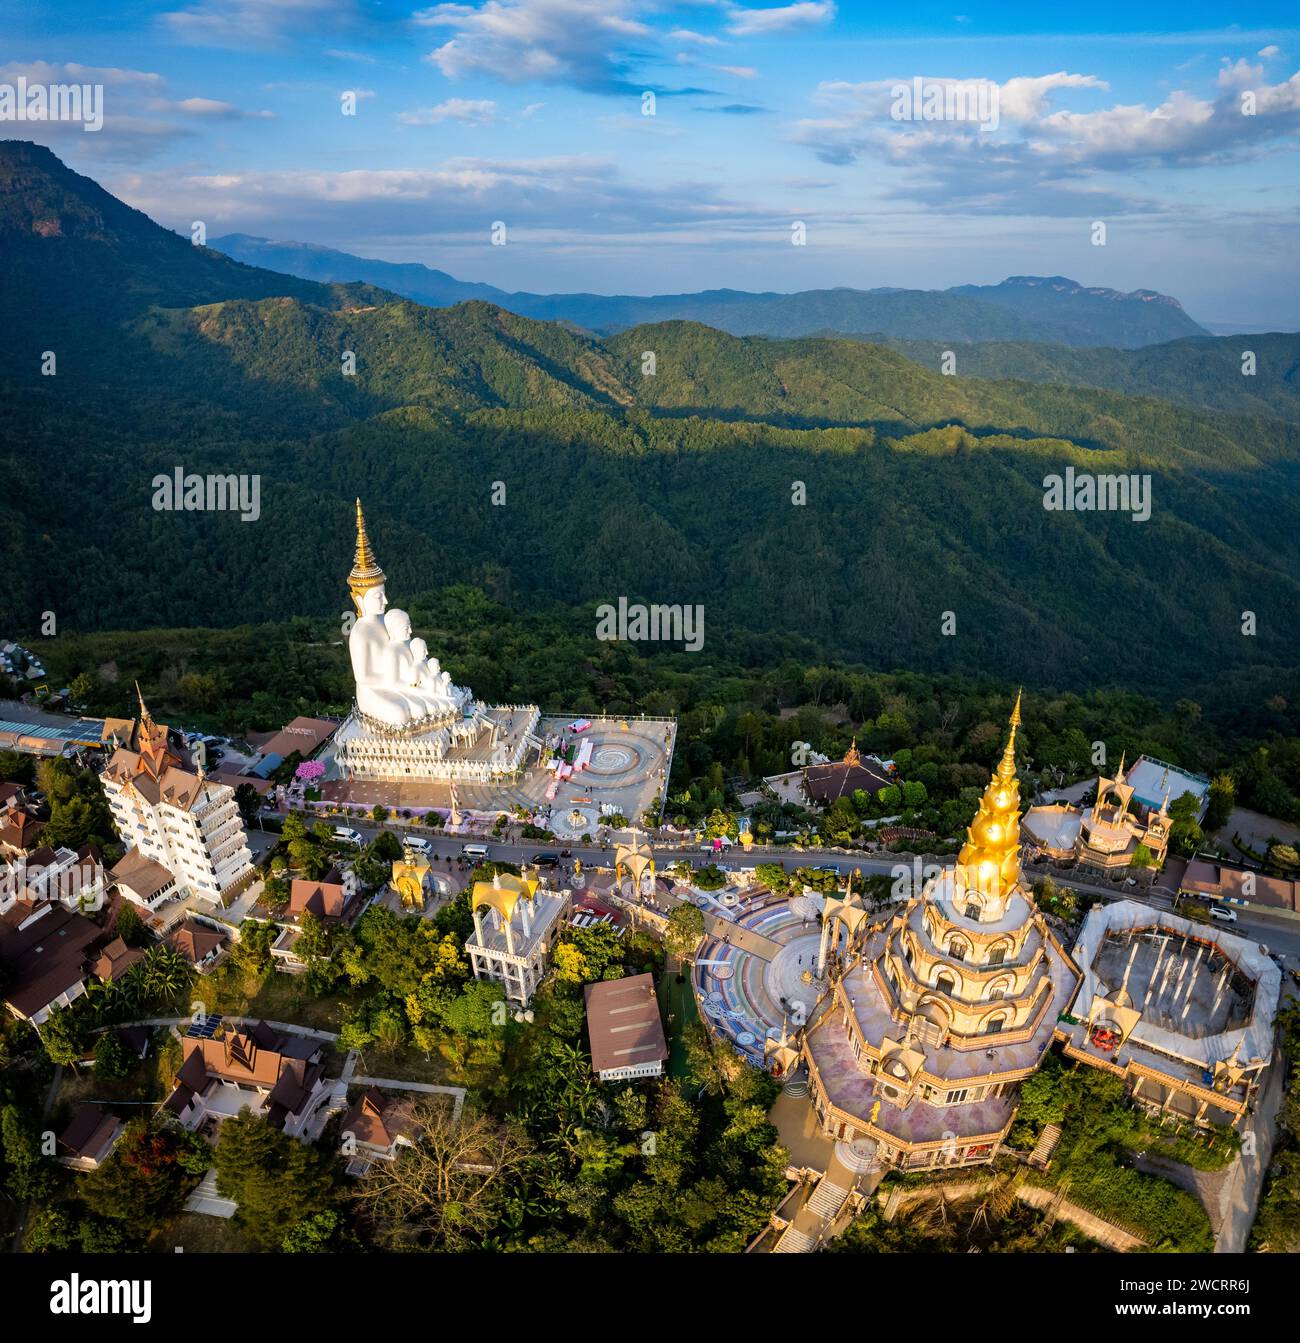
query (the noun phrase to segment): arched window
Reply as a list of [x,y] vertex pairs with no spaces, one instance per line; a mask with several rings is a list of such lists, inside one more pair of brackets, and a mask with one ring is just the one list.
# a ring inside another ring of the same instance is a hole
[[957,961],[964,961],[968,951],[968,946],[966,942],[959,938],[955,937],[949,940],[947,948],[947,954]]
[[981,908],[977,902],[971,901],[966,904],[965,911],[965,916],[975,922],[980,922]]
[[956,987],[956,981],[954,977],[950,972],[945,971],[941,971],[936,975],[935,982],[935,987],[939,992],[950,995],[954,994]]
[[1001,1032],[1005,1023],[1006,1017],[1002,1014],[996,1014],[987,1019],[985,1026],[985,1034],[993,1034]]
[[1008,949],[1005,943],[1001,943],[989,949],[988,958],[988,964],[993,965],[1000,965],[1005,962],[1006,954]]

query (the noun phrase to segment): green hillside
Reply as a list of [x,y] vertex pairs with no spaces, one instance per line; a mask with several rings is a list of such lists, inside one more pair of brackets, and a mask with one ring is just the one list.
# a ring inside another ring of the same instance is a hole
[[[65,630],[218,625],[345,613],[353,495],[362,494],[394,598],[466,581],[505,601],[564,603],[583,624],[603,600],[703,603],[707,630],[750,631],[758,647],[789,634],[866,665],[994,674],[1064,686],[1119,683],[1179,694],[1296,665],[1300,427],[1087,387],[943,376],[893,350],[852,341],[743,339],[682,321],[634,329],[603,341],[480,302],[434,310],[387,296],[282,280],[177,241],[60,166],[56,181],[9,187],[11,194],[59,200],[65,235],[34,228],[49,212],[0,196],[3,238],[23,254],[25,282],[46,294],[43,321],[82,333],[55,378],[42,377],[24,329],[9,326],[0,387],[9,414],[1,453],[0,554],[7,575],[4,632],[31,633],[50,609]],[[1066,469],[1152,475],[1152,517],[1044,510],[1043,478]],[[262,496],[256,523],[228,513],[154,511],[153,477],[185,472],[257,475]],[[60,269],[68,254],[106,306],[88,323]],[[1255,612],[1257,634],[1242,636],[1242,611]]]
[[[1244,415],[1300,422],[1300,333],[1261,333],[1220,337],[1199,337],[1129,350],[1106,348],[1072,348],[1061,345],[990,341],[968,344],[874,338],[930,369],[940,370],[945,352],[952,350],[960,376],[1103,388],[1136,396],[1153,396],[1184,404]],[[1255,354],[1255,373],[1245,374],[1244,353]]]

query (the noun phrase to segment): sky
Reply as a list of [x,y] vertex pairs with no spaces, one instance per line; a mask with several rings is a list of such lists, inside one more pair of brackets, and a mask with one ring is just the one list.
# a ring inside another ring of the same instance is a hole
[[[1214,329],[1300,328],[1297,205],[1300,192],[1300,10],[1271,1],[1244,9],[1220,3],[973,4],[968,0],[895,6],[827,0],[761,5],[722,0],[504,0],[416,5],[374,0],[119,0],[110,13],[83,0],[0,2],[0,83],[102,83],[105,123],[97,133],[71,123],[0,123],[0,136],[35,139],[165,226],[316,243],[384,260],[415,261],[509,290],[667,293],[719,287],[786,291],[837,286],[941,288],[1020,274],[1064,275],[1086,284],[1167,292]],[[978,89],[982,117],[908,118],[898,85],[923,93]]]

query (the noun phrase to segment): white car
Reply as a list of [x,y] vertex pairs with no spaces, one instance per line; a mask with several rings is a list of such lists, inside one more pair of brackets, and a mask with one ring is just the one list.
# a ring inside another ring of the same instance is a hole
[[357,830],[348,827],[336,826],[333,830],[334,837],[341,842],[360,848],[364,842],[363,837]]
[[432,856],[432,847],[430,841],[424,837],[414,836],[405,836],[402,841],[404,846],[426,858]]
[[1238,918],[1237,912],[1233,909],[1225,906],[1215,905],[1210,908],[1210,914],[1211,918],[1227,923],[1235,923]]

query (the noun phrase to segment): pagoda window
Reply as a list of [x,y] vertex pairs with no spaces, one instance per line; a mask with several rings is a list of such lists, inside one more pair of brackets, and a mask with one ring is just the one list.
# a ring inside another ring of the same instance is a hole
[[992,947],[988,954],[988,965],[1001,965],[1005,962],[1007,947],[1003,944]]
[[968,902],[965,908],[965,916],[972,921],[978,923],[980,919],[981,910],[979,904],[974,902]]
[[1001,1032],[1005,1023],[1005,1017],[999,1014],[990,1018],[987,1022],[985,1028],[985,1034],[995,1034]]
[[936,976],[935,983],[936,990],[947,995],[951,995],[955,992],[956,984],[955,978],[949,973],[945,972],[941,972]]
[[968,948],[964,941],[955,939],[949,942],[947,950],[949,955],[955,960],[960,961],[964,961],[966,957]]

